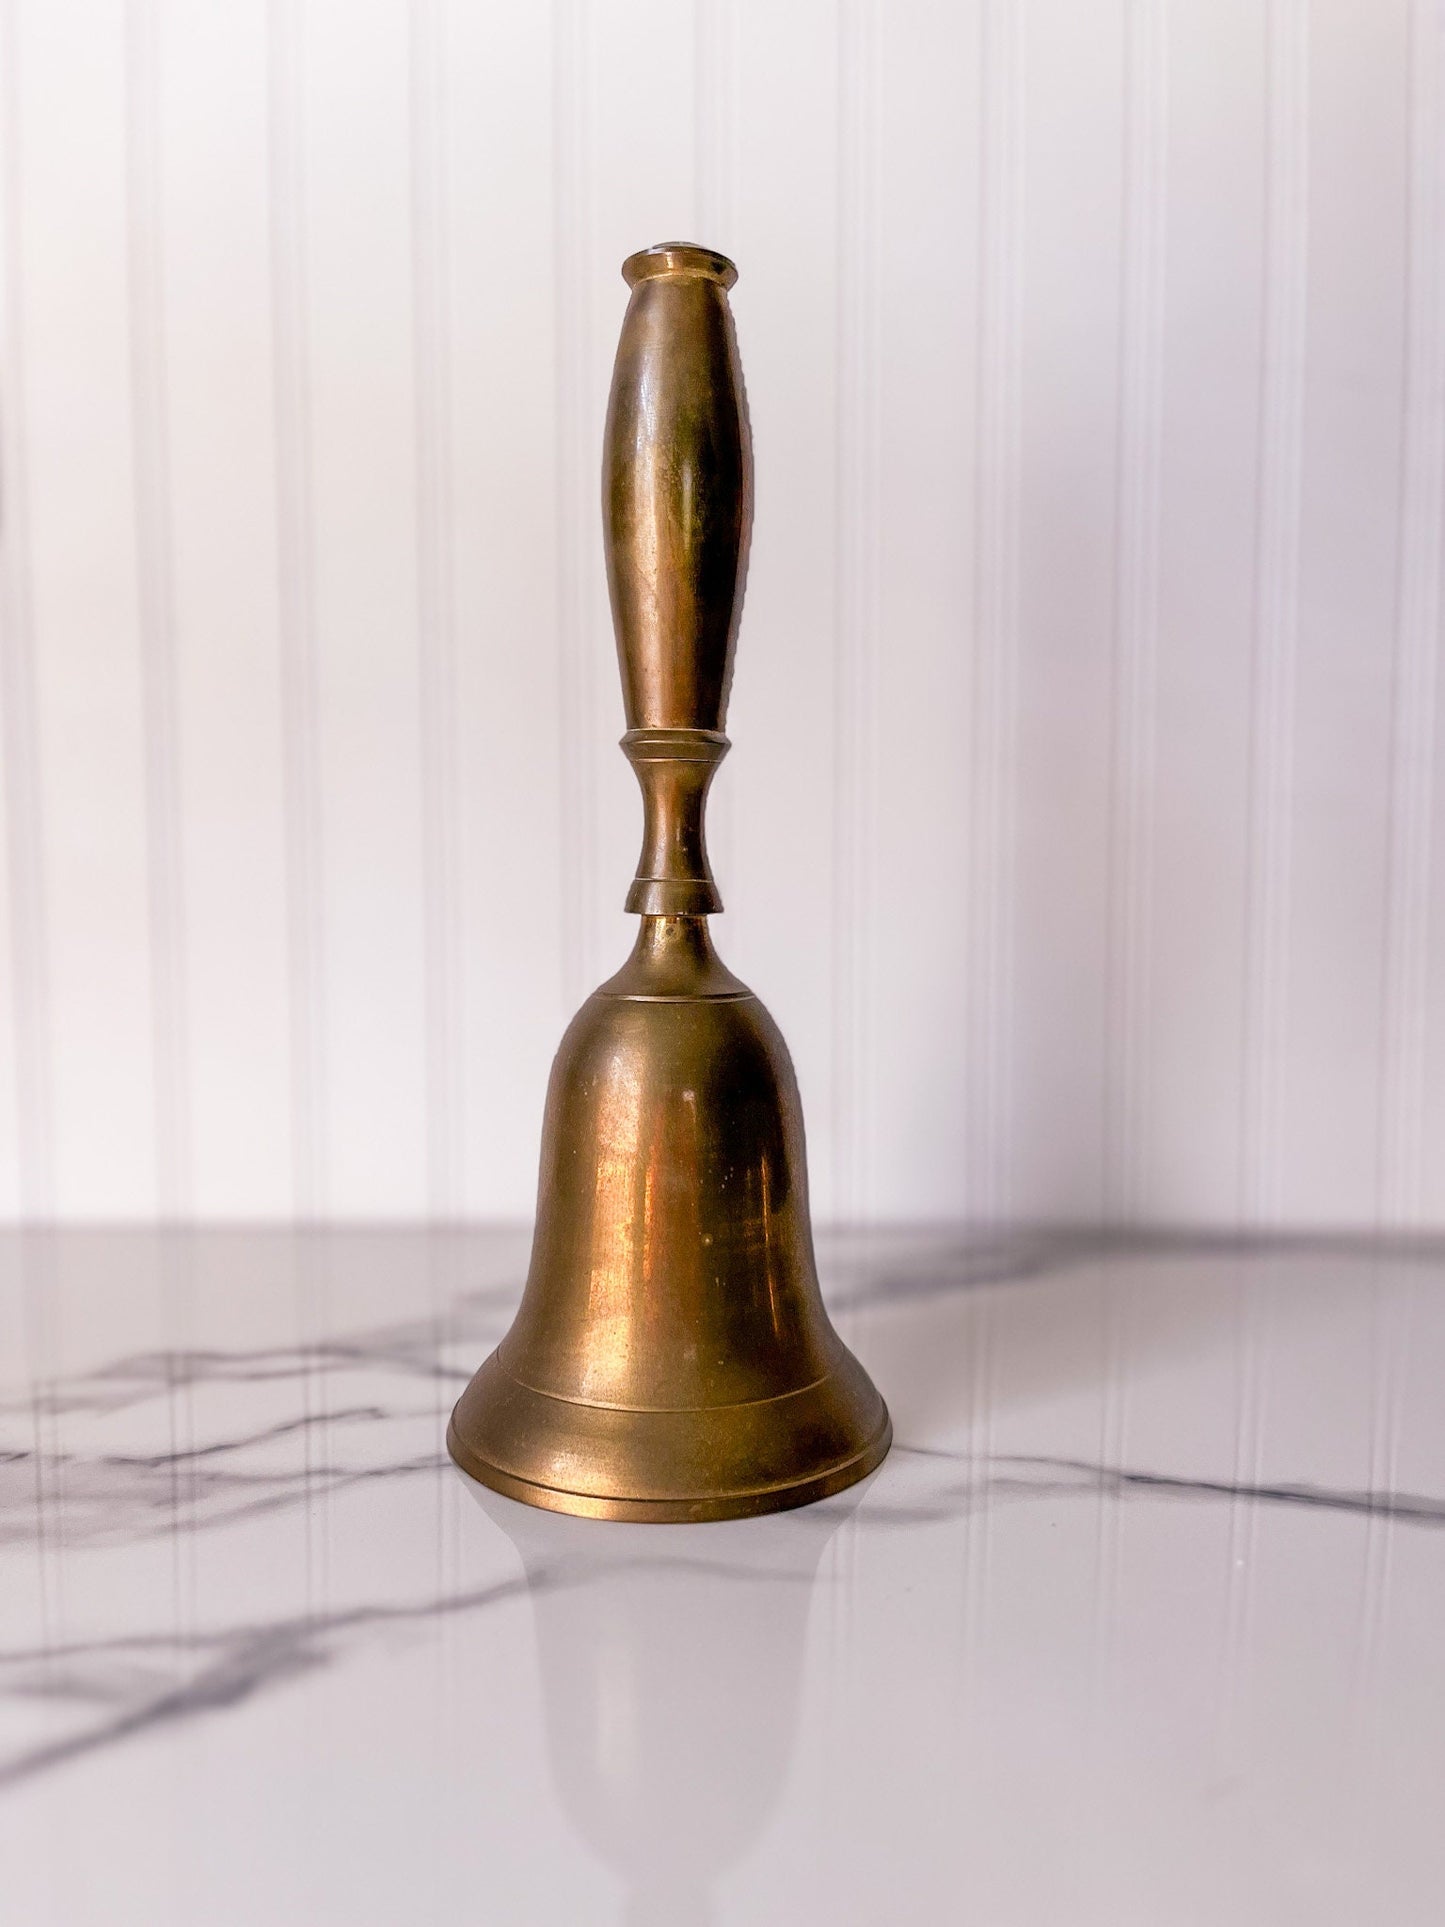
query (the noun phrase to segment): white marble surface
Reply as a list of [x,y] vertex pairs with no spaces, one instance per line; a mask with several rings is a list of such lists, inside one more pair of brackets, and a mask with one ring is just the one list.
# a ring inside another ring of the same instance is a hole
[[875,1478],[842,1499],[776,1519],[686,1528],[621,1527],[545,1516],[477,1491],[442,1456],[445,1411],[510,1316],[526,1248],[517,1232],[134,1233],[13,1236],[0,1243],[0,1870],[0,1919],[27,1927],[410,1923],[936,1923],[989,1927],[1438,1926],[1445,1869],[1445,1245],[1145,1239],[1125,1248],[1056,1233],[987,1239],[937,1231],[823,1240],[824,1283],[840,1324],[891,1401],[899,1443]]

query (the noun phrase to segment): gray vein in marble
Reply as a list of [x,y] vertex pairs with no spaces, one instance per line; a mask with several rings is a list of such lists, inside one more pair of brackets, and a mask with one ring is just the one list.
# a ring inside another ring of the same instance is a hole
[[[474,1349],[499,1337],[518,1295],[515,1286],[466,1291],[453,1300],[444,1314],[383,1325],[358,1334],[295,1345],[229,1349],[176,1349],[132,1354],[63,1380],[38,1382],[0,1399],[0,1418],[108,1414],[207,1385],[277,1383],[354,1370],[383,1370],[444,1386],[465,1384],[475,1369]],[[466,1354],[454,1362],[445,1355],[455,1346]]]
[[[310,1346],[142,1352],[0,1401],[0,1415],[39,1433],[46,1447],[0,1450],[0,1540],[35,1542],[51,1533],[68,1550],[175,1537],[309,1506],[349,1487],[437,1474],[448,1464],[438,1442],[445,1405],[499,1333],[517,1293],[509,1286],[465,1294],[444,1315],[397,1323]],[[424,1624],[561,1587],[588,1584],[653,1564],[721,1583],[756,1581],[760,1575],[730,1560],[725,1537],[716,1560],[614,1555],[604,1534],[595,1553],[556,1561],[481,1588],[411,1603],[364,1602],[336,1610],[183,1635],[149,1631],[0,1652],[0,1690],[12,1699],[72,1706],[95,1715],[80,1727],[0,1761],[0,1786],[11,1786],[141,1734],[235,1706],[346,1657],[388,1627]],[[1095,1495],[1109,1501],[1148,1498],[1295,1507],[1424,1528],[1445,1525],[1445,1498],[1290,1482],[1243,1484],[1059,1457],[998,1455],[983,1459],[943,1448],[899,1445],[897,1461],[871,1481],[857,1521],[862,1530],[940,1522],[995,1503]],[[922,1245],[915,1251],[840,1252],[829,1297],[838,1305],[868,1306],[950,1294],[1143,1255],[1273,1258],[1284,1252],[1372,1256],[1375,1240],[1248,1238],[1050,1234]],[[324,1387],[321,1409],[286,1412],[234,1436],[216,1436],[206,1390],[239,1385],[294,1388],[309,1404]],[[77,1449],[91,1421],[103,1435],[119,1417],[166,1421],[185,1394],[188,1441],[151,1452]],[[1392,1239],[1388,1255],[1439,1262],[1440,1241],[1421,1240],[1417,1254]],[[392,1384],[407,1387],[425,1403],[386,1399]]]
[[291,1618],[183,1638],[147,1635],[0,1656],[0,1666],[44,1668],[5,1685],[6,1692],[107,1704],[126,1696],[119,1681],[62,1671],[49,1675],[59,1662],[119,1652],[169,1651],[180,1660],[198,1651],[208,1655],[188,1679],[141,1694],[114,1717],[0,1762],[0,1790],[155,1728],[242,1703],[269,1688],[332,1662],[347,1634],[476,1610],[528,1592],[528,1581],[520,1575],[477,1590],[415,1604],[368,1605],[324,1615]]
[[[415,1603],[365,1604],[328,1614],[300,1616],[188,1635],[141,1633],[0,1652],[0,1690],[11,1696],[102,1708],[107,1717],[0,1763],[0,1787],[11,1786],[141,1733],[230,1707],[343,1657],[351,1642],[381,1628],[472,1612],[519,1596],[613,1577],[625,1570],[685,1571],[714,1582],[756,1582],[757,1573],[722,1559],[617,1557],[600,1540],[597,1550],[479,1589]],[[1060,1457],[1001,1455],[982,1461],[943,1448],[898,1446],[900,1459],[965,1467],[969,1476],[920,1500],[893,1490],[894,1480],[874,1477],[861,1526],[935,1523],[996,1499],[1148,1496],[1295,1505],[1426,1526],[1445,1525],[1445,1500],[1290,1483],[1250,1485],[1134,1470]],[[421,1459],[333,1473],[332,1484],[434,1471],[446,1461],[434,1453]],[[213,1526],[315,1497],[315,1484],[298,1492],[280,1491],[205,1521]],[[154,1470],[147,1462],[123,1459],[110,1467],[127,1475]],[[232,1475],[284,1484],[295,1473]],[[275,1435],[271,1429],[230,1443],[234,1450]],[[772,1572],[766,1583],[806,1576]],[[350,1416],[370,1418],[372,1408],[354,1408]]]
[[843,1243],[825,1234],[819,1240],[830,1305],[839,1311],[896,1305],[1001,1285],[1039,1281],[1091,1266],[1121,1267],[1152,1259],[1217,1261],[1223,1257],[1243,1264],[1266,1264],[1306,1257],[1329,1263],[1345,1259],[1438,1267],[1445,1259],[1445,1239],[1437,1233],[1272,1231],[1267,1234],[1235,1231],[1083,1226],[1000,1231],[995,1237],[979,1231],[921,1241],[916,1249],[895,1249],[897,1237],[888,1231],[852,1233]]
[[151,1455],[108,1454],[95,1462],[109,1465],[132,1465],[155,1469],[174,1464],[191,1464],[207,1458],[267,1443],[321,1424],[338,1424],[370,1420],[385,1420],[396,1415],[379,1406],[342,1408],[336,1411],[309,1413],[294,1419],[283,1421],[238,1439],[217,1441],[204,1446],[188,1447]]
[[[1074,1496],[1084,1491],[1119,1498],[1135,1495],[1193,1498],[1316,1508],[1428,1527],[1445,1526],[1445,1500],[1416,1494],[1325,1487],[1302,1482],[1238,1483],[1128,1469],[1068,1458],[1031,1455],[996,1455],[982,1462],[948,1449],[896,1444],[894,1450],[911,1457],[982,1467],[984,1478],[965,1480],[952,1490],[965,1502],[980,1496]],[[948,1517],[956,1508],[946,1506],[928,1510],[912,1509],[910,1516],[920,1519]],[[1013,1468],[1015,1473],[1058,1474],[1054,1479],[1013,1475],[995,1468]]]
[[[151,1730],[238,1705],[270,1689],[343,1659],[352,1636],[473,1613],[514,1599],[589,1585],[627,1574],[667,1573],[727,1584],[812,1585],[813,1570],[770,1567],[764,1575],[745,1565],[673,1554],[657,1558],[609,1555],[604,1544],[596,1553],[562,1557],[491,1585],[423,1601],[382,1603],[189,1634],[141,1633],[0,1652],[0,1690],[11,1697],[122,1709],[80,1731],[0,1760],[0,1791]],[[189,1675],[176,1678],[198,1654],[201,1661]]]
[[[314,1345],[231,1352],[178,1350],[131,1356],[64,1382],[63,1388],[46,1385],[0,1407],[1,1411],[37,1408],[50,1414],[114,1412],[205,1383],[273,1383],[341,1369],[384,1367],[410,1377],[465,1383],[472,1373],[460,1364],[454,1366],[435,1356],[440,1338],[466,1337],[465,1331],[440,1333],[435,1323],[409,1328],[418,1336],[415,1350],[389,1343],[398,1328],[377,1335],[377,1343],[328,1341]],[[423,1341],[430,1349],[430,1357],[421,1351]]]
[[[142,1352],[0,1399],[0,1424],[41,1436],[37,1444],[0,1449],[0,1543],[30,1542],[37,1534],[37,1510],[62,1511],[67,1546],[110,1544],[211,1527],[304,1504],[356,1483],[436,1471],[446,1461],[438,1448],[386,1456],[380,1464],[352,1463],[351,1442],[361,1445],[363,1461],[388,1426],[437,1426],[442,1407],[341,1399],[236,1437],[207,1438],[152,1453],[101,1453],[62,1448],[49,1429],[169,1408],[178,1397],[187,1398],[187,1428],[202,1429],[206,1392],[233,1385],[313,1388],[352,1378],[351,1390],[372,1391],[372,1382],[432,1385],[446,1404],[499,1334],[516,1292],[509,1286],[462,1293],[444,1315],[399,1322],[309,1345]],[[235,1463],[291,1439],[306,1445],[307,1462],[280,1468]],[[323,1447],[312,1463],[308,1439],[314,1431]]]
[[[12,1492],[6,1479],[0,1476],[0,1545],[33,1541],[36,1475],[44,1479],[51,1504],[64,1507],[64,1536],[68,1548],[129,1543],[224,1526],[305,1505],[356,1485],[434,1473],[449,1463],[444,1452],[434,1451],[372,1466],[289,1467],[269,1471],[201,1466],[189,1474],[183,1492],[177,1493],[171,1478],[184,1455],[165,1455],[158,1461],[17,1453],[0,1460],[0,1474],[13,1468],[27,1473]],[[239,1444],[203,1450],[241,1449]]]
[[[61,1508],[67,1545],[102,1544],[220,1526],[301,1505],[358,1483],[433,1473],[446,1462],[438,1448],[388,1455],[374,1464],[332,1462],[352,1441],[367,1449],[392,1426],[433,1426],[441,1408],[369,1401],[291,1415],[237,1437],[213,1438],[152,1453],[97,1453],[20,1447],[0,1452],[0,1543],[34,1539],[38,1504]],[[341,1374],[374,1373],[445,1387],[465,1382],[481,1349],[495,1336],[515,1294],[507,1285],[461,1294],[445,1315],[398,1322],[308,1346],[141,1352],[0,1403],[0,1419],[104,1419],[186,1393],[195,1401],[208,1386],[332,1382]],[[1051,1274],[1071,1264],[1109,1260],[1134,1253],[1270,1258],[1282,1252],[1374,1252],[1379,1241],[1150,1233],[1130,1239],[1091,1231],[960,1238],[940,1253],[936,1240],[890,1264],[881,1250],[859,1260],[866,1281],[848,1302],[914,1297]],[[1324,1490],[1296,1483],[1251,1487],[1065,1461],[1006,1461],[1031,1472],[1025,1489],[1038,1495],[1040,1474],[1052,1468],[1066,1483],[1122,1493],[1147,1491],[1316,1506],[1432,1525],[1442,1522],[1442,1502],[1418,1495]],[[247,1464],[244,1456],[288,1440],[306,1441],[315,1430],[323,1442],[315,1460],[281,1467]],[[995,1458],[984,1484],[997,1497],[1011,1489]],[[981,1496],[976,1476],[954,1498],[972,1502]],[[1416,1255],[1435,1258],[1441,1241],[1422,1238]]]

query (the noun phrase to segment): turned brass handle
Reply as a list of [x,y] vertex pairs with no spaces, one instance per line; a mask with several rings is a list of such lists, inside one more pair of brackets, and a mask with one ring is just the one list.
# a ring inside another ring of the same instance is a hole
[[645,814],[643,852],[625,908],[642,914],[705,915],[723,907],[706,858],[703,819],[708,782],[728,746],[723,731],[746,564],[752,505],[751,447],[742,377],[727,291],[737,279],[734,264],[710,249],[666,243],[629,257],[622,270],[632,292],[617,351],[604,440],[603,479],[604,542],[628,729],[622,743],[642,785]]
[[628,729],[723,729],[746,562],[752,494],[750,437],[735,332],[726,292],[737,272],[726,258],[702,247],[668,243],[631,256],[622,269],[632,293],[619,341],[608,411],[603,462],[604,538]]

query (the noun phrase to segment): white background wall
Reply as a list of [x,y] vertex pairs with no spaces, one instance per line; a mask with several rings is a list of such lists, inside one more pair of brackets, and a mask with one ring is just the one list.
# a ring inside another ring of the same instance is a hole
[[779,1016],[800,1068],[819,1215],[1416,1223],[1445,1217],[1445,801],[1439,724],[1445,373],[1445,16],[1434,0],[593,0],[134,0],[3,0],[3,867],[0,871],[0,1216],[526,1214],[546,1068],[571,1007],[621,959],[638,825],[602,578],[596,475],[625,253],[661,238],[697,238],[730,251],[759,465],[756,538],[714,834],[723,951]]

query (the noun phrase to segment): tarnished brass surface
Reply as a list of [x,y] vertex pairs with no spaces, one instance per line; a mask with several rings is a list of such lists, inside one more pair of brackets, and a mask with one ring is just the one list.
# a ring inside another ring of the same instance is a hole
[[777,1510],[827,1495],[866,1475],[886,1454],[891,1434],[884,1402],[827,1321],[814,1264],[800,1098],[785,1043],[765,1009],[715,956],[705,916],[722,907],[706,859],[703,818],[708,783],[728,744],[723,731],[751,513],[751,454],[739,363],[726,292],[737,276],[731,263],[707,249],[672,243],[631,257],[623,271],[633,290],[614,371],[604,456],[604,527],[629,729],[622,743],[643,787],[644,849],[626,906],[643,917],[631,959],[584,1004],[561,1041],[546,1098],[536,1230],[524,1299],[509,1334],[460,1397],[447,1438],[460,1467],[498,1491],[546,1508],[607,1518],[696,1521]]

